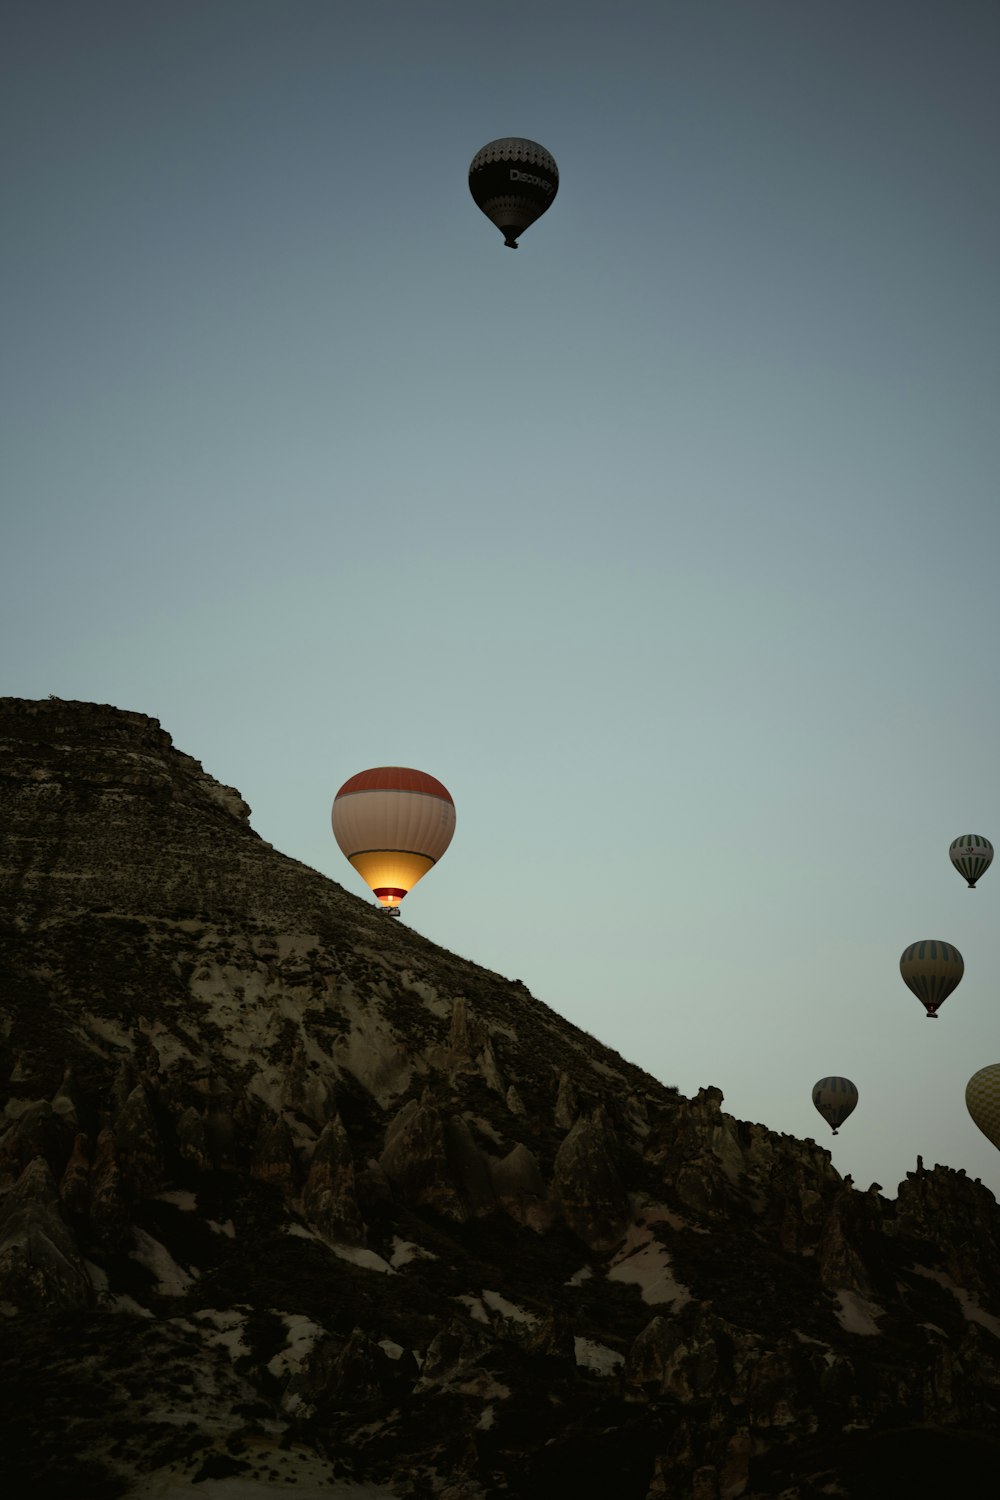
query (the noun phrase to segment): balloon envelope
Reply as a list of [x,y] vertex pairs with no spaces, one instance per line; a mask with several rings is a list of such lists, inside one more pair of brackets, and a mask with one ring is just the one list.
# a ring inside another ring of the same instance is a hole
[[454,833],[456,818],[452,797],[440,781],[424,772],[404,767],[378,767],[353,775],[338,791],[332,807],[332,828],[339,847],[385,908],[395,907],[446,851]]
[[525,138],[506,137],[491,141],[476,153],[469,167],[469,188],[475,203],[503,234],[506,247],[517,248],[517,238],[548,209],[558,192],[559,174],[555,160],[543,145]]
[[978,1127],[996,1147],[1000,1150],[1000,1063],[981,1068],[969,1081],[966,1088],[966,1105],[971,1117]]
[[940,940],[922,940],[907,946],[900,959],[900,971],[904,981],[925,1007],[928,1018],[935,1018],[939,1007],[958,985],[964,975],[964,961],[956,947]]
[[812,1100],[815,1107],[832,1128],[835,1136],[839,1128],[853,1111],[858,1103],[858,1090],[850,1080],[839,1076],[831,1076],[819,1080],[814,1086],[812,1092]]
[[994,851],[990,840],[980,835],[967,834],[956,838],[950,845],[949,853],[951,861],[956,870],[965,877],[970,888],[975,888],[977,880],[984,874],[992,862]]

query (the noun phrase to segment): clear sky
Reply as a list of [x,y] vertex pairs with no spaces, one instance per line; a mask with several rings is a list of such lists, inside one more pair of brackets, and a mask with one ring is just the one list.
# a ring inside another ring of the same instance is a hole
[[[964,1168],[1000,1193],[1000,1157],[965,1114],[965,1081],[1000,1056],[1000,861],[973,894],[949,866],[950,839],[977,831],[1000,843],[997,559],[1000,540],[1000,11],[993,0],[578,0],[573,6],[433,0],[19,0],[0,19],[3,544],[0,562],[0,691],[93,700],[151,714],[218,779],[240,787],[264,839],[367,896],[330,836],[329,803],[346,777],[373,764],[411,764],[444,780],[459,810],[452,849],[403,905],[403,921],[450,949],[526,983],[542,1001],[686,1094],[715,1083],[733,1114],[830,1145],[839,1170],[891,1192],[918,1156]],[[470,200],[466,169],[479,146],[508,133],[542,141],[560,164],[560,195],[513,254]],[[900,951],[921,936],[951,940],[966,956],[966,978],[932,1025],[898,976]],[[812,1083],[830,1072],[854,1079],[862,1102],[836,1141],[810,1104]]]

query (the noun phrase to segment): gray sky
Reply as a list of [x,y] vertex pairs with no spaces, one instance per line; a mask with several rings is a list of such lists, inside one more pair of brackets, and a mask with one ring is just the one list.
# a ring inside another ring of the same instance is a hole
[[[837,1168],[892,1192],[919,1152],[1000,1187],[1000,1157],[965,1114],[965,1080],[1000,1057],[997,946],[1000,863],[973,894],[949,867],[948,842],[965,831],[1000,839],[997,785],[1000,318],[1000,12],[992,0],[637,0],[573,5],[237,0],[20,1],[0,21],[3,151],[0,636],[5,693],[96,700],[154,715],[214,776],[240,787],[266,840],[365,895],[329,834],[329,802],[345,778],[368,765],[407,763],[443,779],[459,811],[451,851],[403,905],[403,920],[446,947],[526,983],[541,1000],[684,1093],[716,1083],[734,1114],[831,1145]],[[558,200],[512,254],[468,196],[467,163],[485,141],[510,133],[544,142],[562,172]],[[898,975],[901,949],[922,936],[956,943],[967,977],[931,1026]],[[812,1083],[830,1072],[852,1077],[862,1101],[836,1141],[810,1105]]]

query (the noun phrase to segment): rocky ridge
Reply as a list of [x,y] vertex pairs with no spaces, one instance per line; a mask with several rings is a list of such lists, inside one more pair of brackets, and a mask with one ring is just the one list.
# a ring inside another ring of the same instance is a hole
[[945,1167],[911,1172],[894,1200],[853,1189],[822,1148],[730,1117],[715,1087],[688,1101],[556,1015],[519,985],[446,952],[257,838],[240,794],[214,780],[150,718],[95,704],[0,699],[0,941],[2,948],[0,1295],[8,1473],[50,1495],[268,1494],[529,1499],[561,1493],[583,1500],[953,1493],[1000,1449],[1000,1211],[988,1189]]

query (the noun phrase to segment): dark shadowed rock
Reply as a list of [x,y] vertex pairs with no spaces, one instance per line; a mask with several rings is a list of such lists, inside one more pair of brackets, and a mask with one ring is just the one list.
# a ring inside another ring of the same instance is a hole
[[162,1187],[164,1174],[163,1149],[158,1129],[143,1084],[137,1084],[129,1093],[123,1103],[114,1124],[114,1142],[122,1178],[128,1190],[137,1196],[144,1196]]
[[55,1182],[45,1158],[39,1157],[28,1164],[0,1207],[0,1300],[27,1311],[54,1314],[91,1305],[94,1291],[71,1233],[63,1217]]
[[750,1370],[759,1361],[760,1343],[716,1316],[704,1305],[688,1307],[676,1318],[656,1317],[650,1321],[635,1340],[627,1358],[624,1373],[625,1384],[633,1392],[672,1396],[683,1402],[706,1400],[720,1395],[739,1400],[745,1400]]
[[468,1124],[461,1115],[453,1114],[447,1122],[445,1140],[450,1175],[457,1184],[466,1212],[473,1217],[491,1213],[496,1204],[489,1164],[477,1145]]
[[354,1328],[345,1340],[323,1340],[314,1351],[309,1365],[309,1382],[314,1404],[318,1412],[363,1410],[379,1399],[382,1393],[377,1371],[382,1358],[380,1350],[362,1329]]
[[0,1180],[11,1186],[27,1165],[38,1157],[42,1157],[54,1174],[59,1175],[63,1170],[71,1148],[74,1133],[55,1112],[48,1100],[37,1100],[25,1105],[8,1125],[0,1138]]
[[494,1162],[491,1169],[493,1190],[501,1208],[519,1223],[538,1232],[543,1232],[552,1228],[557,1218],[557,1208],[549,1199],[545,1183],[535,1155],[520,1141],[502,1160]]
[[292,1134],[286,1121],[281,1116],[268,1119],[261,1125],[254,1147],[250,1168],[252,1175],[278,1188],[287,1198],[292,1199],[297,1195],[299,1176],[296,1148]]
[[88,1214],[90,1203],[90,1141],[86,1133],[80,1131],[75,1138],[73,1147],[59,1186],[59,1195],[68,1212],[82,1218]]
[[488,1087],[501,1095],[505,1094],[506,1086],[497,1063],[489,1027],[482,1019],[471,1012],[468,1001],[460,996],[453,1004],[451,1027],[445,1065],[452,1081],[462,1073],[479,1073]]
[[562,1142],[556,1154],[553,1176],[553,1190],[567,1224],[587,1245],[596,1250],[610,1249],[622,1238],[629,1211],[628,1197],[617,1168],[618,1144],[615,1133],[603,1109],[598,1108],[590,1118],[578,1120]]
[[178,1115],[175,1126],[178,1150],[182,1158],[201,1171],[211,1171],[212,1164],[209,1154],[204,1118],[194,1105],[190,1105]]
[[110,1126],[105,1126],[98,1136],[92,1167],[89,1200],[89,1216],[91,1229],[97,1243],[106,1250],[120,1249],[129,1236],[130,1213],[124,1195],[124,1186],[116,1152],[114,1133]]
[[406,1203],[415,1208],[427,1208],[442,1216],[459,1221],[467,1218],[467,1210],[458,1186],[452,1179],[447,1147],[445,1121],[437,1107],[427,1099],[421,1102],[410,1100],[392,1121],[386,1131],[385,1146],[378,1165]]
[[303,1191],[303,1204],[306,1215],[326,1237],[352,1244],[363,1244],[365,1231],[357,1201],[353,1160],[349,1138],[339,1117],[335,1114],[325,1126],[314,1151]]
[[555,1125],[565,1131],[569,1131],[577,1120],[580,1110],[577,1094],[572,1079],[565,1071],[559,1075],[557,1094],[553,1115]]

